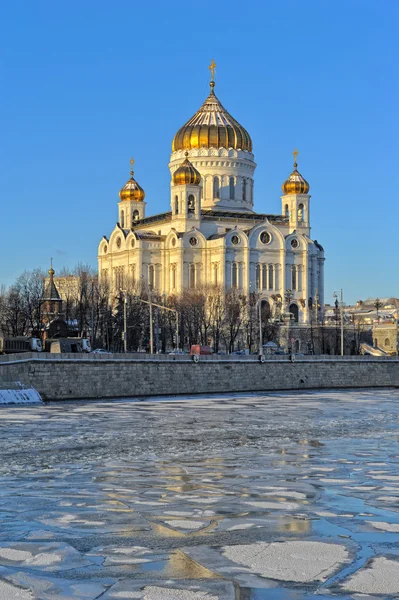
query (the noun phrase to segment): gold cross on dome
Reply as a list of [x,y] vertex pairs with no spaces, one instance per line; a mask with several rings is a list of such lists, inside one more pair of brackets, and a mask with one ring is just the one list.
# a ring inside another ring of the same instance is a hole
[[294,159],[294,163],[298,162],[297,161],[297,156],[299,153],[297,149],[294,149],[293,153]]
[[135,161],[134,158],[131,158],[130,161],[130,166],[131,174],[133,174],[134,164]]
[[211,72],[211,82],[214,82],[214,78],[215,72],[216,64],[213,58],[209,67],[208,67]]

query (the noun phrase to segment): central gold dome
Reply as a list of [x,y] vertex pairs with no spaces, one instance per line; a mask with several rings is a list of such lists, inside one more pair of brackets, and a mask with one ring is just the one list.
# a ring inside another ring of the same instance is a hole
[[214,92],[214,81],[211,81],[211,93],[197,112],[176,134],[172,143],[172,151],[196,149],[197,148],[230,148],[252,152],[252,141],[249,134],[226,110],[221,104]]

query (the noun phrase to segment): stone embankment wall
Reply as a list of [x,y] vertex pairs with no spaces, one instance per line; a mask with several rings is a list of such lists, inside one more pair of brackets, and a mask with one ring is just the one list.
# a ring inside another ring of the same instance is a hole
[[0,388],[16,382],[36,388],[44,399],[50,400],[128,397],[158,395],[199,394],[231,392],[363,387],[399,387],[399,358],[369,357],[302,357],[293,362],[287,357],[280,356],[272,357],[262,364],[258,362],[257,357],[202,357],[199,363],[192,362],[188,356],[157,356],[152,358],[138,355],[83,355],[25,354],[0,357]]

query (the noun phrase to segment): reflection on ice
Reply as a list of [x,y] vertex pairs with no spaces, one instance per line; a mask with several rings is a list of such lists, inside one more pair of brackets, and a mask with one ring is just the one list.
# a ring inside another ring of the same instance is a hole
[[390,580],[397,565],[399,536],[398,466],[399,391],[360,391],[254,395],[138,403],[125,401],[56,404],[31,407],[2,407],[0,437],[0,593],[11,584],[22,600],[86,598],[90,600],[142,599],[243,600],[323,598],[330,593],[346,599],[351,593],[398,594]]

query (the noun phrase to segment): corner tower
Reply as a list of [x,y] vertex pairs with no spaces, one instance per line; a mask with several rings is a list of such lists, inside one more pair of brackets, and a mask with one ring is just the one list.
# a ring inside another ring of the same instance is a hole
[[252,140],[246,129],[235,120],[221,104],[214,91],[215,84],[214,75],[216,65],[213,60],[210,66],[211,73],[210,94],[201,107],[189,121],[178,130],[173,140],[169,168],[172,176],[181,163],[187,151],[191,164],[200,172],[202,180],[202,207],[211,210],[224,210],[247,212],[253,212],[253,192],[254,182],[253,177],[256,166],[252,149]]

